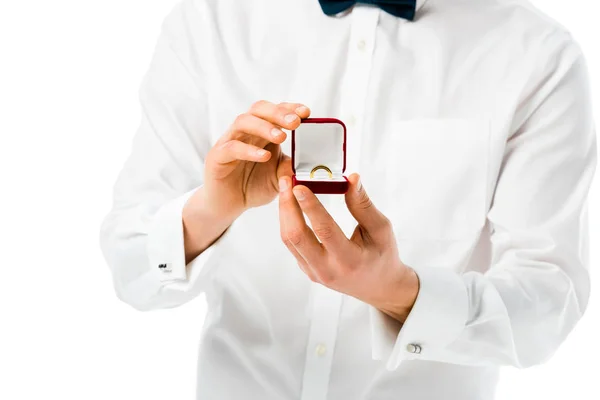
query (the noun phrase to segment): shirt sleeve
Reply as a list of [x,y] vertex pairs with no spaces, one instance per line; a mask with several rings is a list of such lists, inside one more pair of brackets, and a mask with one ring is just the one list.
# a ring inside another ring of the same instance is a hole
[[202,184],[205,157],[211,147],[206,97],[204,91],[205,74],[198,59],[200,18],[191,2],[181,2],[164,22],[149,69],[140,88],[142,120],[133,142],[132,150],[114,186],[113,205],[101,228],[101,246],[112,273],[115,290],[120,299],[140,310],[173,307],[186,302],[201,292],[216,266],[216,253],[226,234],[189,264],[185,265],[182,213],[185,203]]
[[420,280],[420,291],[410,315],[401,327],[377,310],[372,309],[373,357],[387,362],[388,369],[395,369],[405,360],[426,360],[471,366],[510,365],[522,368],[545,362],[551,356],[577,323],[587,306],[590,292],[586,201],[596,164],[596,144],[586,66],[578,46],[570,41],[552,56],[539,59],[542,73],[530,80],[531,90],[525,92],[514,117],[513,132],[507,141],[503,160],[488,218],[491,229],[492,263],[485,273],[474,272],[458,273],[451,270],[413,266]]

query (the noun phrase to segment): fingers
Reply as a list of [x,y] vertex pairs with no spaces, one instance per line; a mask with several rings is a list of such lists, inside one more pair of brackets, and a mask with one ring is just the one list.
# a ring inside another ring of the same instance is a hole
[[284,243],[287,248],[297,261],[298,265],[303,272],[308,276],[311,281],[316,282],[317,278],[316,274],[299,252],[298,252],[294,246],[289,240],[285,239],[287,230],[285,225],[285,221],[281,220],[280,227],[280,232],[282,239]]
[[277,173],[277,177],[292,176],[293,174],[293,170],[290,157],[284,154],[283,154],[278,166]]
[[265,162],[269,160],[271,156],[270,152],[262,148],[236,140],[230,140],[215,148],[212,157],[219,164],[226,164],[234,161],[241,160],[259,162]]
[[288,248],[293,247],[301,257],[304,260],[310,265],[320,265],[325,255],[325,251],[313,232],[307,225],[305,221],[304,216],[291,190],[291,179],[288,177],[282,177],[279,181],[279,209],[282,239]]
[[245,113],[238,116],[229,131],[228,137],[231,139],[239,139],[245,135],[249,135],[264,139],[268,142],[279,144],[286,140],[286,134],[278,127],[271,122],[249,113]]
[[295,129],[301,124],[301,118],[307,118],[310,114],[308,107],[298,103],[288,103],[276,104],[266,101],[259,101],[252,106],[249,113],[274,125],[291,130]]
[[356,220],[371,236],[376,235],[380,232],[386,230],[390,225],[389,221],[374,205],[368,196],[364,188],[360,182],[360,176],[357,174],[352,174],[348,179],[350,183],[349,189],[345,196],[346,203],[350,212]]
[[329,213],[313,193],[306,186],[297,186],[293,188],[293,193],[297,200],[301,210],[305,213],[311,222],[312,230],[327,250],[342,256],[348,253],[350,249],[348,248],[351,244],[341,229]]
[[[300,124],[302,119],[310,117],[310,109],[299,103],[286,103],[276,104],[265,101],[259,101],[253,105],[249,111],[238,116],[227,133],[220,139],[219,144],[232,140],[239,140],[245,142],[251,142],[262,147],[267,143],[282,144],[288,135],[281,128],[290,129],[296,129]],[[256,141],[249,140],[246,136],[250,136],[260,140]]]
[[305,119],[309,117],[311,113],[311,110],[306,106],[300,103],[293,103],[286,102],[278,104],[282,107],[291,111],[294,111],[301,119]]

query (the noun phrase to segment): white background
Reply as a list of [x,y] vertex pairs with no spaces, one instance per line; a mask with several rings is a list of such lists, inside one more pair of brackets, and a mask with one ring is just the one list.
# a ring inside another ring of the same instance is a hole
[[[177,0],[40,0],[18,1],[0,0],[0,399],[190,399],[194,398],[197,345],[206,305],[200,299],[177,309],[141,313],[118,301],[113,292],[110,275],[99,250],[98,233],[101,220],[110,207],[112,185],[130,148],[140,117],[136,91],[147,68],[161,23]],[[600,400],[600,378],[597,367],[600,355],[600,292],[595,284],[588,313],[549,364],[522,371],[507,368],[499,388],[499,400],[543,399]],[[534,0],[535,4],[570,30],[586,52],[597,105],[600,100],[600,25],[589,0]],[[592,260],[594,277],[600,257],[600,250],[593,244],[600,239],[600,206],[591,208]],[[598,178],[590,196],[592,205],[599,199]],[[166,337],[178,338],[168,346]]]

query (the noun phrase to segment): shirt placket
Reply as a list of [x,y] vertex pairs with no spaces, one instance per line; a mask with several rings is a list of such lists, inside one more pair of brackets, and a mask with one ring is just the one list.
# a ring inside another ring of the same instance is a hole
[[[360,172],[360,164],[365,133],[365,114],[374,50],[376,43],[376,32],[381,10],[376,7],[357,5],[349,16],[351,20],[351,28],[348,52],[348,60],[342,86],[341,104],[340,108],[342,117],[347,126],[346,163],[347,161],[346,177],[354,172]],[[337,200],[339,204],[345,206],[344,196],[338,196]]]
[[348,62],[342,88],[342,100],[341,109],[343,117],[347,122],[348,128],[347,159],[349,172],[357,172],[361,155],[361,147],[364,134],[365,111],[376,38],[376,33],[380,12],[378,8],[367,6],[356,6],[350,17],[352,18],[351,30],[348,54]]
[[341,294],[331,290],[321,285],[313,284],[312,288],[314,295],[312,306],[312,318],[307,346],[301,400],[326,400],[337,332],[342,300]]
[[[351,18],[351,29],[348,53],[348,62],[342,86],[342,102],[340,107],[342,118],[347,125],[347,174],[358,170],[363,132],[365,106],[371,69],[376,30],[380,12],[378,8],[357,6],[348,17]],[[301,400],[326,400],[332,365],[342,303],[342,294],[315,283],[312,288],[314,297],[311,316],[311,324],[308,338]],[[338,222],[347,217],[347,213],[337,212],[346,207],[344,196],[336,195],[323,202],[328,210]]]

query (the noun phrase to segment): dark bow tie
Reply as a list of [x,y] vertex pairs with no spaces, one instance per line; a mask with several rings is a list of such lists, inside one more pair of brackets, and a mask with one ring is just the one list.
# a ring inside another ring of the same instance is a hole
[[359,1],[351,0],[319,0],[321,6],[325,14],[330,15],[334,15],[343,11],[351,7],[357,3],[370,4],[376,5],[385,11],[395,16],[412,21],[414,19],[417,0],[357,0]]

